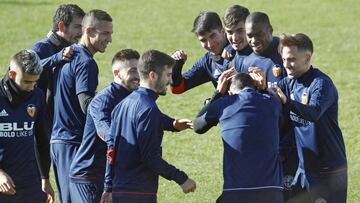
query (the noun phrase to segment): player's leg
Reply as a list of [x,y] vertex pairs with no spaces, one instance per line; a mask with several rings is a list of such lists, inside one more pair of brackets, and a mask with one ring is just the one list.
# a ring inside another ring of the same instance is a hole
[[73,159],[76,154],[78,147],[78,145],[70,144],[55,143],[51,144],[51,150],[52,158],[54,169],[55,178],[58,190],[58,194],[59,202],[64,203],[62,202],[67,203],[71,202],[69,186],[69,175],[70,165]]
[[76,183],[70,182],[70,187],[71,201],[75,203],[96,203],[100,202],[102,191],[103,193],[103,187],[99,186],[102,184],[88,183]]

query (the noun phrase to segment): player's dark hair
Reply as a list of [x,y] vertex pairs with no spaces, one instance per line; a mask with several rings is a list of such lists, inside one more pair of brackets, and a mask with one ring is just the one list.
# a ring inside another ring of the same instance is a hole
[[313,44],[310,38],[306,35],[302,33],[298,33],[296,34],[290,35],[282,34],[280,38],[279,51],[280,55],[281,54],[283,47],[295,46],[299,49],[297,50],[307,51],[311,51],[309,52],[313,53]]
[[72,21],[74,17],[78,17],[83,18],[85,15],[85,13],[78,5],[74,4],[62,4],[64,5],[60,5],[56,11],[54,16],[53,17],[53,27],[52,31],[55,32],[59,30],[58,25],[58,24],[61,20],[67,28],[68,27]]
[[267,14],[262,12],[254,12],[247,16],[245,23],[246,21],[246,23],[257,24],[262,24],[263,26],[267,26],[271,27],[271,24],[269,18]]
[[124,61],[134,59],[138,59],[140,58],[140,54],[135,50],[131,49],[124,49],[119,51],[114,55],[114,56],[112,60],[112,65],[117,61]]
[[138,69],[140,76],[143,80],[148,78],[148,74],[152,71],[156,73],[157,75],[161,76],[166,66],[169,68],[173,67],[175,63],[175,61],[173,58],[166,54],[157,50],[149,50],[144,53],[141,57],[139,62]]
[[88,27],[92,27],[92,28],[96,29],[100,21],[103,21],[112,22],[112,19],[110,15],[106,12],[102,10],[96,9],[92,9],[94,10],[90,10],[84,17],[82,23],[82,28],[84,32],[84,29]]
[[215,29],[221,29],[222,27],[221,19],[220,18],[218,14],[214,12],[204,11],[203,10],[195,19],[193,25],[192,32],[194,32],[197,36],[202,35],[203,35],[208,32],[210,32]]
[[39,56],[32,50],[28,50],[24,49],[26,50],[22,50],[14,55],[12,58],[11,62],[16,64],[15,65],[24,73],[26,73],[32,75],[40,75],[43,69],[43,68],[41,64]]
[[244,24],[247,17],[250,13],[248,9],[245,7],[238,5],[232,5],[225,11],[224,18],[224,26],[228,28],[232,27],[236,25],[240,22],[244,22]]
[[244,88],[245,87],[249,87],[254,88],[254,82],[250,75],[245,73],[238,73],[232,78],[231,83],[232,88],[240,90]]

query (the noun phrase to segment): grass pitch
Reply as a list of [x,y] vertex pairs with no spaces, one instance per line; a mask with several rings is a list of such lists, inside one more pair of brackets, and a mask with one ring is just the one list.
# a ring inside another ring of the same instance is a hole
[[[317,1],[303,0],[288,1],[284,0],[274,1],[261,0],[255,1],[245,0],[240,2],[227,0],[219,1],[204,0],[196,1],[191,0],[175,1],[157,0],[147,1],[143,0],[129,1],[122,0],[116,1],[104,0],[100,1],[90,0],[86,1],[32,0],[27,1],[11,0],[0,0],[0,42],[1,46],[0,59],[0,69],[4,74],[12,55],[21,49],[28,48],[37,41],[45,37],[52,25],[51,19],[59,4],[66,3],[76,3],[86,11],[96,8],[105,10],[111,14],[113,18],[114,30],[113,41],[104,54],[95,54],[100,70],[100,81],[99,90],[111,82],[110,62],[114,54],[119,50],[125,48],[132,48],[142,52],[149,49],[158,49],[169,54],[178,49],[184,49],[188,54],[188,60],[183,70],[188,68],[205,53],[191,30],[193,20],[199,12],[205,10],[216,11],[222,17],[226,8],[235,3],[240,3],[253,11],[262,11],[268,14],[274,29],[274,34],[303,32],[310,36],[314,42],[315,52],[313,59],[313,64],[331,77],[336,85],[339,93],[339,122],[345,139],[349,166],[349,176],[348,203],[360,202],[360,129],[357,125],[360,121],[359,72],[360,57],[359,24],[360,3],[356,0],[321,0]],[[197,135],[190,130],[179,133],[166,133],[163,140],[164,159],[185,171],[197,182],[197,189],[195,193],[184,195],[178,185],[161,178],[159,187],[158,202],[191,202],[195,203],[206,202],[214,202],[222,190],[222,143],[218,126],[204,135]],[[211,84],[206,84],[181,95],[174,95],[170,94],[157,100],[163,113],[179,118],[184,117],[193,119],[202,105],[204,99],[211,96],[213,88]]]

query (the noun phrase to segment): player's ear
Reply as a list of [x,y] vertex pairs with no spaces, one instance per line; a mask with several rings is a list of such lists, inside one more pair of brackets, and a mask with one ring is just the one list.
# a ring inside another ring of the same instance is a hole
[[58,25],[58,29],[60,32],[64,32],[65,30],[65,25],[63,21],[59,21]]
[[311,63],[311,59],[312,55],[310,52],[306,52],[305,56],[306,58],[305,57],[306,62],[305,60],[306,64],[310,64]]
[[117,69],[113,69],[113,74],[115,77],[118,76],[119,72],[119,70]]
[[90,27],[86,27],[84,31],[87,35],[91,36],[95,33],[94,32],[95,29]]
[[149,80],[152,81],[156,81],[158,76],[156,72],[152,71],[150,71],[148,75],[149,76]]
[[15,78],[16,74],[16,72],[15,71],[10,69],[8,73],[9,78],[13,80]]

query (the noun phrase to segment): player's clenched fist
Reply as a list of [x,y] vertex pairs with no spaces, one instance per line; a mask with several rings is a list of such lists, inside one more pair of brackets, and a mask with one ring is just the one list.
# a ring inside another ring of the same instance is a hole
[[8,195],[14,195],[16,193],[15,189],[15,185],[12,179],[11,178],[7,173],[0,169],[0,193],[2,193]]
[[182,58],[185,62],[187,59],[187,54],[182,50],[178,50],[174,52],[171,56],[172,58],[176,60],[181,60]]
[[189,178],[184,182],[184,183],[180,185],[184,193],[194,192],[196,188],[196,185],[195,181]]

